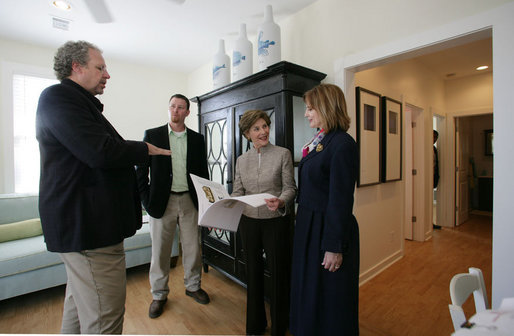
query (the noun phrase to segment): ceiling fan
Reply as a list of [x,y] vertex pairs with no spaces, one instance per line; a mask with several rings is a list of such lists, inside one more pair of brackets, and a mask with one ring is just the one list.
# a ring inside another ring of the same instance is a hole
[[[96,23],[110,23],[114,21],[114,19],[106,4],[106,0],[84,0],[86,5],[94,19]],[[186,0],[167,0],[174,3],[179,4],[183,4]]]

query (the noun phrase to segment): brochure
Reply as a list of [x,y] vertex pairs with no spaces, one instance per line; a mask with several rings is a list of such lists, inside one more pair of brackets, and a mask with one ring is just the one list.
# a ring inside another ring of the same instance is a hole
[[268,193],[231,197],[228,193],[224,186],[216,182],[208,180],[192,174],[190,174],[192,180],[195,188],[198,199],[198,225],[208,227],[212,227],[236,232],[238,227],[241,215],[246,205],[254,207],[258,207],[266,204],[265,199],[276,197]]

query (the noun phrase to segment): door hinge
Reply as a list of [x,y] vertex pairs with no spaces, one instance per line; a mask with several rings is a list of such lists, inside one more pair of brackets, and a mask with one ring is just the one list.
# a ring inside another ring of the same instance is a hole
[[416,169],[412,169],[412,175],[417,175],[417,170]]
[[416,222],[417,220],[416,216],[413,216],[412,218],[412,222]]

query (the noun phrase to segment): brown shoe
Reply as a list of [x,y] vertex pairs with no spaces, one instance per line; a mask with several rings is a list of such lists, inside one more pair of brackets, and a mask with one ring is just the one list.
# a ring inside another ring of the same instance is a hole
[[153,300],[150,306],[149,311],[149,317],[152,318],[156,318],[160,316],[162,314],[164,306],[167,301],[167,299],[163,299],[165,300]]
[[191,297],[197,302],[201,304],[208,304],[210,301],[208,294],[201,288],[194,292],[186,290],[186,295]]

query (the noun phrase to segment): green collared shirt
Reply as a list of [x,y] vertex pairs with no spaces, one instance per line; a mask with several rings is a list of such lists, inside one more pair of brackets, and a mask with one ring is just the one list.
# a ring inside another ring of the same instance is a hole
[[178,133],[173,131],[168,122],[168,130],[170,147],[171,151],[172,169],[172,173],[173,175],[171,191],[178,192],[188,191],[187,174],[186,164],[187,160],[187,129],[183,132]]

